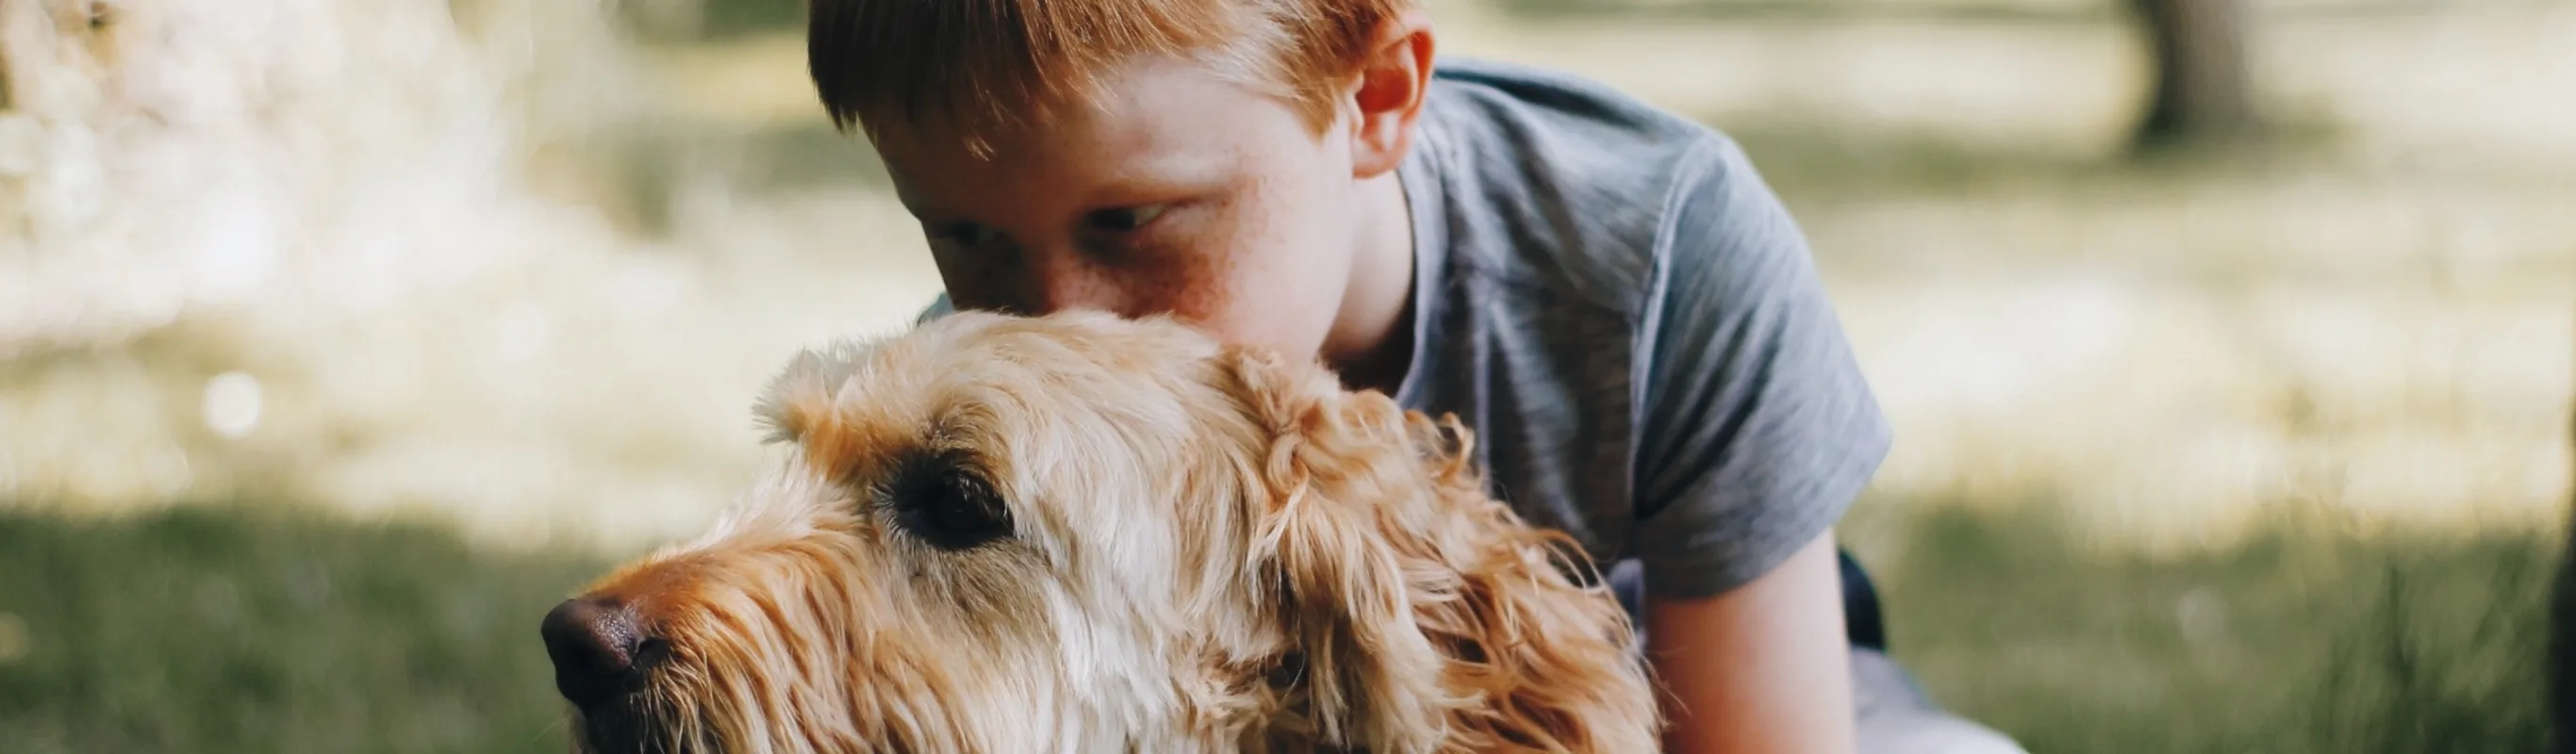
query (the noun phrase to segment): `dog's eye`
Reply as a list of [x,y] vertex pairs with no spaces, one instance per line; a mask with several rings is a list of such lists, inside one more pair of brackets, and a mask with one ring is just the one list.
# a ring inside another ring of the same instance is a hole
[[975,547],[1009,536],[1014,528],[1007,506],[982,476],[955,460],[933,456],[906,463],[888,490],[893,522],[899,527],[940,549],[959,550]]

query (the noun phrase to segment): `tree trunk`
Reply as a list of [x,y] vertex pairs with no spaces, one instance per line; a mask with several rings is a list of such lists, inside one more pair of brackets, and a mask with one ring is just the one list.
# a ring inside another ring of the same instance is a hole
[[2135,145],[2144,148],[2231,142],[2251,135],[2258,125],[2251,99],[2247,39],[2246,0],[2131,0],[2148,35],[2154,63],[2153,97],[2146,115],[2132,138]]

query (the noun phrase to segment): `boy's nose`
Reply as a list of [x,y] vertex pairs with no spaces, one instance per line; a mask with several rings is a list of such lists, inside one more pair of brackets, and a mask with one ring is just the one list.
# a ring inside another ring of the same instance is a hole
[[1074,310],[1095,310],[1126,313],[1129,299],[1114,271],[1094,256],[1075,247],[1043,250],[1028,250],[1024,261],[1027,276],[1022,304],[1034,308],[1033,315]]

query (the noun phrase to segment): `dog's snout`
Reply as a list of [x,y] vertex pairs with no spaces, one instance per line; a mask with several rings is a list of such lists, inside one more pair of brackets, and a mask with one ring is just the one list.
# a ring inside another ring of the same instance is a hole
[[541,631],[549,655],[555,667],[558,690],[569,701],[586,707],[612,698],[629,689],[639,679],[651,659],[642,651],[647,642],[632,608],[619,600],[597,597],[568,599],[546,614]]

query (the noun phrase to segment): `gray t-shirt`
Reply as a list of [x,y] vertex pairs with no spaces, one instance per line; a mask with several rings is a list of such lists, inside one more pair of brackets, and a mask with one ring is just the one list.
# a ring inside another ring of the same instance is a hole
[[[1416,248],[1414,354],[1396,398],[1409,409],[1455,414],[1472,429],[1495,493],[1535,524],[1565,530],[1605,563],[1636,559],[1652,594],[1688,598],[1724,592],[1766,572],[1833,524],[1875,472],[1890,445],[1890,432],[1821,286],[1802,233],[1738,147],[1720,133],[1579,77],[1496,62],[1446,58],[1438,64],[1413,147],[1399,172],[1413,215]],[[948,311],[944,296],[923,317]]]

